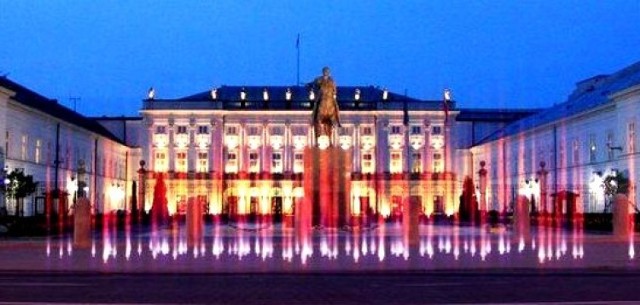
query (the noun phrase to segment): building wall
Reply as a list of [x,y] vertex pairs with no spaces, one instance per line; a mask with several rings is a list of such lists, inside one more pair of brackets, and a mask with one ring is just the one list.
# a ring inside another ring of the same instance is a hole
[[[142,111],[145,141],[149,145],[142,145],[142,155],[150,172],[167,173],[168,198],[171,212],[178,211],[189,197],[202,196],[208,203],[209,211],[220,211],[228,196],[238,196],[244,202],[250,202],[252,196],[261,196],[260,204],[267,204],[275,195],[257,195],[264,193],[280,193],[285,202],[294,202],[302,193],[298,188],[303,187],[290,176],[303,171],[302,154],[305,147],[313,144],[314,138],[309,124],[311,113],[306,111],[266,111],[177,110],[147,109]],[[352,156],[352,168],[356,177],[363,175],[377,175],[380,180],[390,181],[387,186],[379,187],[378,194],[369,195],[369,190],[377,188],[374,182],[358,178],[353,183],[352,203],[363,196],[372,196],[368,202],[378,211],[391,211],[390,203],[392,186],[400,182],[392,182],[394,174],[422,176],[412,186],[406,185],[400,195],[406,198],[412,192],[422,196],[425,211],[433,211],[434,195],[447,204],[444,212],[453,212],[455,183],[440,181],[454,176],[430,176],[434,173],[444,173],[447,167],[445,162],[451,159],[455,149],[447,140],[444,118],[441,111],[412,111],[408,126],[404,126],[402,111],[341,111],[342,130],[336,129],[334,144],[350,151]],[[145,187],[146,199],[146,209],[150,209],[153,196],[154,177],[150,175]],[[240,178],[253,173],[265,178]],[[284,175],[280,179],[269,175]],[[198,166],[201,161],[207,165],[203,167]],[[380,191],[386,187],[390,191]]]
[[[524,131],[520,133],[476,146],[471,149],[474,171],[474,179],[478,186],[480,177],[478,173],[480,161],[486,161],[487,179],[487,198],[490,210],[509,210],[518,194],[526,194],[534,197],[538,208],[543,210],[552,208],[553,194],[564,191],[570,191],[578,194],[577,200],[578,210],[586,212],[603,212],[607,198],[603,195],[602,179],[615,171],[621,171],[632,179],[630,198],[634,205],[637,197],[638,168],[637,163],[638,155],[637,150],[630,152],[630,142],[629,133],[638,133],[638,110],[633,106],[640,98],[637,90],[616,98],[611,102],[599,107],[589,109],[581,113]],[[544,162],[547,180],[546,186],[540,185],[541,177],[541,169],[540,162]],[[541,201],[546,201],[546,206],[540,206]],[[546,196],[540,197],[546,187]],[[633,130],[628,130],[631,122]]]
[[[74,199],[73,188],[77,184],[79,163],[84,161],[89,197],[95,212],[108,212],[118,209],[126,209],[125,204],[130,198],[130,191],[131,177],[126,169],[130,151],[128,147],[103,136],[29,107],[11,99],[12,94],[1,95],[8,101],[4,104],[0,104],[0,108],[5,118],[0,125],[3,147],[9,147],[4,162],[9,172],[20,168],[28,175],[32,175],[38,186],[36,193],[24,200],[24,216],[44,213],[45,192],[53,192],[56,188],[55,163],[57,130],[59,125],[58,159],[60,163],[57,176],[57,188],[68,193],[66,200],[69,208]],[[6,207],[10,215],[16,213],[15,203],[10,200]],[[58,211],[56,207],[54,212],[68,213],[68,211]]]

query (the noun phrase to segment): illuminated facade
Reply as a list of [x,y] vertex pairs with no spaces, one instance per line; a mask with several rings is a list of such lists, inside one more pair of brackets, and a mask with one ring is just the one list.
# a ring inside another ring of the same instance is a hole
[[[45,213],[48,206],[50,212],[68,214],[77,195],[83,193],[90,198],[95,212],[105,212],[128,209],[131,195],[130,189],[132,164],[131,160],[139,154],[137,149],[129,147],[101,125],[67,108],[4,77],[0,77],[0,164],[2,168],[0,196],[0,209],[10,215],[28,216]],[[38,186],[35,193],[25,198],[19,206],[14,198],[5,198],[5,192],[12,182],[7,179],[7,174],[15,170],[21,170],[27,175],[31,175]],[[58,189],[60,196],[55,196]]]
[[609,75],[599,75],[577,83],[577,87],[565,102],[517,121],[482,140],[470,150],[471,154],[467,156],[474,168],[476,185],[480,184],[481,177],[477,173],[481,168],[480,163],[484,161],[486,174],[485,208],[503,211],[509,209],[519,194],[532,199],[536,210],[549,211],[554,209],[572,210],[567,203],[554,205],[554,198],[561,194],[571,194],[569,201],[574,201],[576,212],[603,212],[609,208],[603,185],[605,177],[619,172],[629,179],[629,201],[636,207],[637,189],[640,160],[637,135],[640,116],[637,105],[640,101],[640,62]]
[[[315,93],[304,87],[246,87],[225,86],[179,99],[149,98],[143,102],[142,114],[145,131],[143,137],[148,144],[142,146],[142,158],[147,162],[146,185],[146,209],[150,209],[155,174],[164,172],[168,190],[169,209],[171,213],[182,213],[188,201],[193,198],[205,205],[205,211],[214,214],[290,214],[303,195],[304,147],[316,144],[310,127],[312,106]],[[457,208],[457,182],[452,160],[456,150],[450,140],[451,129],[455,126],[455,110],[448,111],[449,118],[445,118],[442,101],[423,101],[392,93],[386,90],[372,87],[338,87],[338,99],[342,127],[335,130],[333,145],[350,152],[352,159],[350,210],[352,214],[377,213],[384,215],[401,213],[402,201],[410,200],[421,203],[425,214],[440,213],[452,214]]]

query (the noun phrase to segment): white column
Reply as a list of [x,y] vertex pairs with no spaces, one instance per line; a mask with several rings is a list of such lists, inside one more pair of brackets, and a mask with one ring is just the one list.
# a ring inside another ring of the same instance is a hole
[[249,155],[245,152],[246,148],[246,126],[245,122],[240,123],[239,137],[238,154],[237,159],[240,164],[238,164],[238,172],[247,172],[248,168],[247,169],[248,160],[247,155]]
[[222,143],[216,143],[215,140],[216,140],[215,133],[216,127],[216,123],[213,119],[210,122],[210,131],[209,129],[210,135],[210,141],[209,146],[207,150],[208,166],[208,172],[213,172],[217,170],[215,162],[216,158],[214,158],[216,151],[214,151],[214,147],[217,149],[222,149]]
[[353,138],[353,165],[352,163],[353,172],[360,173],[361,171],[361,145],[362,145],[361,141],[361,137],[360,126],[359,122],[354,122],[354,130],[352,134]]
[[175,170],[175,145],[174,141],[175,135],[175,125],[173,119],[170,119],[169,122],[168,130],[169,134],[168,147],[168,171],[170,172],[174,172]]
[[195,172],[196,170],[196,160],[197,156],[195,138],[195,124],[191,123],[188,129],[188,136],[189,142],[187,146],[187,172]]
[[431,126],[427,123],[425,123],[423,129],[424,127],[423,135],[424,133],[424,145],[423,152],[424,156],[423,158],[424,162],[423,167],[423,173],[430,172],[434,171],[433,170],[433,152],[431,148],[430,138],[431,130],[430,131]]
[[284,136],[283,163],[284,161],[283,168],[283,173],[292,171],[292,164],[291,159],[292,161],[291,152],[291,145],[292,141],[291,136],[291,126],[290,121],[287,120],[285,123]]

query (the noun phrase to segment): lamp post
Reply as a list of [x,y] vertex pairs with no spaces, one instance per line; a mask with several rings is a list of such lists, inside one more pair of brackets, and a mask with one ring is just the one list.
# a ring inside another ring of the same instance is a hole
[[540,194],[539,192],[540,200],[540,205],[545,213],[547,212],[547,179],[548,171],[545,169],[546,163],[545,161],[540,161],[539,165],[541,169],[536,172],[537,178],[539,182],[539,186]]
[[481,161],[480,164],[481,168],[478,172],[479,177],[479,181],[480,189],[479,187],[480,197],[480,203],[481,209],[484,209],[485,214],[488,210],[486,197],[487,177],[487,170],[484,168],[486,164],[485,161]]
[[[0,177],[0,181],[4,182],[3,183],[2,192],[2,196],[4,196],[0,198],[0,203],[4,204],[4,212],[6,212],[7,206],[7,202],[8,200],[6,195],[11,182],[9,178],[8,177],[8,166],[5,165],[2,172],[2,176]],[[2,214],[1,212],[0,215]]]
[[134,211],[138,214],[138,216],[143,212],[145,208],[146,182],[146,171],[145,167],[146,163],[143,159],[139,163],[140,167],[138,171],[137,171],[139,178],[139,183],[140,183],[138,191],[138,196],[139,198],[137,204],[140,205],[136,207]]

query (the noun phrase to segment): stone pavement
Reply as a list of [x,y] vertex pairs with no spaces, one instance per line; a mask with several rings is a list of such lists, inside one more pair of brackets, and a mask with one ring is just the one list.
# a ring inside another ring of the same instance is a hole
[[606,234],[592,234],[553,228],[534,228],[529,236],[514,236],[510,230],[487,230],[483,228],[422,225],[419,243],[411,245],[401,226],[388,224],[367,230],[348,232],[340,230],[312,230],[304,232],[272,226],[249,226],[245,227],[206,226],[203,237],[193,243],[188,241],[183,227],[165,228],[155,232],[107,230],[95,233],[91,247],[84,249],[73,248],[72,236],[55,236],[43,238],[0,240],[0,271],[79,272],[143,273],[328,273],[391,272],[525,270],[617,270],[634,273],[640,269],[640,263],[635,253],[638,249],[637,236],[632,235],[622,240],[616,239]]

